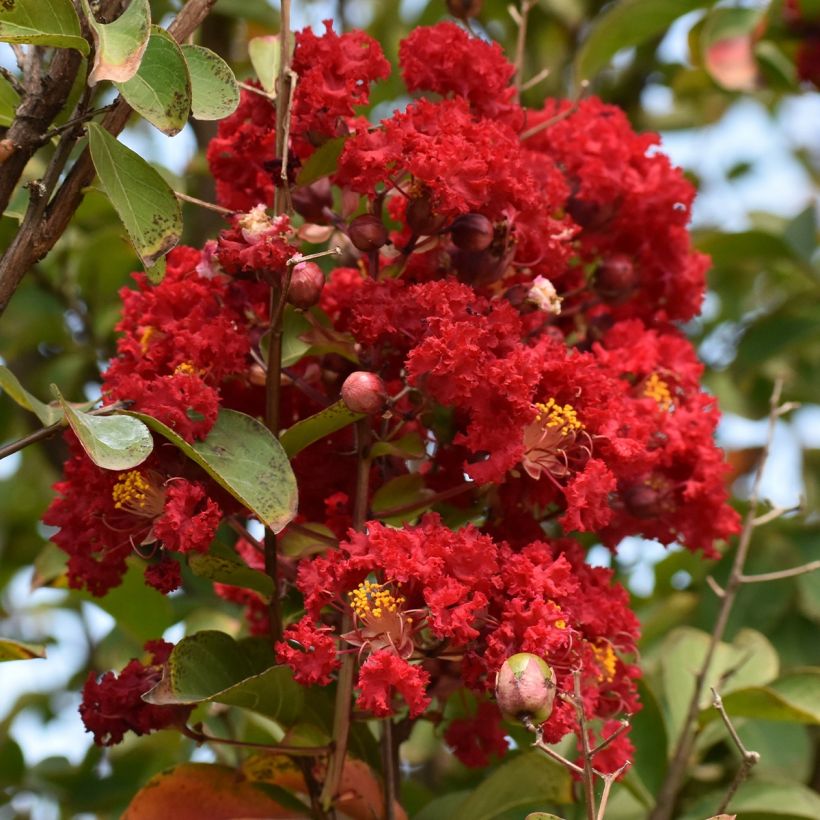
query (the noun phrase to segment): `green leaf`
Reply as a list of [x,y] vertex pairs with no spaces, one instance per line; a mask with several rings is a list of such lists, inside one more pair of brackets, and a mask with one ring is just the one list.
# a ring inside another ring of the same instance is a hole
[[228,116],[236,110],[240,101],[239,89],[235,76],[231,68],[219,55],[207,48],[191,44],[185,44],[181,48],[189,69],[192,99],[191,106],[193,116],[200,120],[217,120]]
[[395,477],[380,487],[372,498],[371,507],[374,514],[383,515],[385,511],[394,508],[419,503],[411,512],[400,514],[384,519],[389,524],[399,524],[414,520],[424,511],[425,507],[422,503],[433,492],[425,487],[423,477],[417,473],[409,473]]
[[630,738],[635,745],[634,769],[650,794],[657,794],[665,776],[667,765],[667,750],[668,742],[664,718],[654,692],[650,689],[647,681],[639,681],[638,685],[642,707],[640,711],[631,718]]
[[285,451],[291,458],[311,444],[326,436],[343,428],[364,416],[354,413],[340,400],[321,411],[297,423],[282,433],[280,440]]
[[266,35],[252,38],[248,44],[248,55],[254,70],[263,89],[274,98],[276,93],[276,84],[281,62],[280,35]]
[[178,243],[182,229],[181,206],[174,193],[158,172],[136,153],[123,145],[97,124],[89,123],[87,127],[91,157],[103,188],[111,201],[144,265],[148,268]]
[[[731,800],[730,811],[742,820],[774,820],[778,818],[816,820],[820,815],[820,795],[803,785],[768,782],[756,779],[745,782]],[[706,794],[681,820],[702,820],[724,797],[725,791]]]
[[273,580],[263,572],[251,568],[240,561],[209,554],[191,554],[188,558],[188,564],[195,575],[213,581],[253,590],[258,592],[269,599],[273,593]]
[[817,214],[814,204],[807,207],[788,223],[783,235],[785,240],[798,256],[806,262],[810,262],[817,248]]
[[613,56],[620,50],[640,45],[653,37],[662,33],[679,17],[691,11],[711,5],[714,0],[640,0],[621,0],[596,18],[589,35],[578,52],[575,61],[575,75],[578,81],[592,79],[599,71],[607,66]]
[[16,110],[20,102],[20,97],[9,82],[4,78],[0,77],[0,126],[10,126],[14,119]]
[[[334,532],[324,525],[316,522],[301,523],[301,530],[290,529],[280,540],[280,546],[283,554],[294,557],[299,557],[327,550],[329,545],[327,539],[336,540]],[[310,535],[308,530],[315,532],[320,536],[324,536],[324,540]]]
[[[298,362],[311,348],[311,343],[301,338],[303,334],[311,330],[312,326],[303,312],[296,310],[292,305],[286,305],[282,325],[282,366],[289,367]],[[261,343],[262,350],[267,351],[267,344]]]
[[26,391],[12,372],[6,366],[0,366],[0,386],[12,400],[25,409],[35,414],[44,426],[49,426],[63,420],[64,414],[61,408],[45,404]]
[[250,510],[265,524],[278,533],[294,517],[297,506],[297,490],[296,481],[286,453],[279,441],[258,421],[242,413],[223,408],[205,441],[189,444],[172,430],[154,418],[136,413],[131,413],[170,441],[205,470],[216,481]]
[[66,572],[68,558],[67,554],[52,542],[48,540],[34,559],[34,570],[31,581],[31,587],[32,591],[42,587],[67,587]]
[[46,657],[45,647],[4,638],[0,638],[0,662],[35,659],[41,659]]
[[[710,685],[717,687],[725,699],[730,692],[750,686],[767,685],[777,676],[779,664],[777,654],[765,636],[753,630],[742,629],[732,644],[720,643],[717,647],[704,687],[700,708],[707,709],[711,703]],[[705,657],[710,638],[706,632],[689,627],[681,627],[672,631],[664,641],[659,653],[669,743],[674,744],[682,727],[694,687],[694,677]]]
[[141,464],[153,451],[153,439],[146,425],[137,419],[125,414],[92,415],[78,411],[65,402],[56,387],[52,386],[61,403],[69,424],[89,458],[99,467],[110,470],[128,470]]
[[199,703],[205,701],[213,701],[249,709],[283,723],[293,722],[301,712],[304,700],[304,689],[293,680],[290,668],[282,666],[269,666],[265,654],[254,650],[254,644],[248,641],[237,642],[225,633],[207,630],[185,638],[176,645],[169,658],[163,678],[155,687],[142,697],[148,702],[159,705]]
[[492,820],[506,811],[539,803],[567,803],[572,801],[571,778],[567,770],[538,751],[527,751],[500,766],[481,782],[478,786],[449,816],[454,820]]
[[109,80],[120,83],[125,82],[135,75],[148,45],[151,28],[151,14],[149,0],[133,0],[119,17],[111,23],[105,24],[98,23],[91,10],[88,0],[81,0],[95,43],[94,64],[87,83],[92,86],[102,80]]
[[89,52],[89,43],[82,37],[79,18],[70,0],[3,0],[0,15],[0,41],[76,49],[86,56]]
[[171,34],[157,26],[152,26],[148,44],[137,70],[128,80],[114,83],[125,99],[133,109],[165,134],[172,136],[178,133],[186,124],[191,108],[191,85],[186,60],[180,47]]
[[335,172],[337,168],[339,159],[345,147],[347,137],[335,137],[322,144],[308,159],[300,170],[296,180],[296,186],[302,186],[309,185],[317,180]]
[[18,785],[24,777],[26,772],[26,765],[22,751],[19,746],[13,739],[7,737],[0,740],[0,789],[5,789],[6,787]]
[[421,437],[418,433],[414,432],[392,441],[381,441],[374,444],[370,450],[370,457],[375,458],[381,456],[391,456],[406,459],[419,459],[425,456],[425,444]]

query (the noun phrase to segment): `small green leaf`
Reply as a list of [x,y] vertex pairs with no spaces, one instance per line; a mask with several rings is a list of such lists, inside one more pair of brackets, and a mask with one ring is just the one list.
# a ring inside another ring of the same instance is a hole
[[414,520],[425,510],[424,500],[433,493],[425,487],[423,477],[417,473],[409,473],[395,477],[380,487],[373,496],[371,506],[373,513],[382,516],[388,510],[393,508],[414,505],[414,509],[409,512],[396,515],[384,519],[387,523],[398,524]]
[[785,240],[800,258],[806,262],[810,263],[817,249],[817,212],[815,207],[812,203],[802,211],[788,223],[783,235]]
[[223,408],[205,441],[188,444],[172,430],[154,418],[136,413],[131,413],[170,441],[211,475],[216,481],[250,510],[265,524],[278,533],[294,517],[297,506],[297,491],[296,480],[286,454],[281,444],[260,422],[242,413]]
[[82,37],[79,18],[70,0],[3,0],[0,12],[0,42],[19,43],[75,49],[84,55],[88,54],[90,49],[87,41]]
[[191,82],[192,100],[191,106],[193,116],[200,120],[217,120],[228,116],[236,110],[240,98],[238,85],[232,69],[221,57],[209,49],[198,45],[184,44],[181,49],[187,62]]
[[[280,544],[283,554],[293,557],[299,557],[327,550],[329,544],[328,539],[332,542],[336,540],[336,536],[327,526],[314,522],[302,523],[299,530],[291,529],[280,539]],[[310,535],[311,531],[315,533],[320,537]]]
[[133,109],[165,134],[172,136],[178,133],[186,124],[191,108],[191,82],[186,61],[180,46],[168,32],[157,26],[152,26],[149,40],[137,71],[128,80],[114,83],[125,99]]
[[0,126],[10,126],[14,119],[16,110],[20,102],[20,97],[9,82],[4,78],[0,77]]
[[111,23],[103,24],[97,22],[87,0],[81,0],[95,43],[94,64],[87,83],[92,86],[102,80],[109,80],[120,83],[125,82],[135,75],[148,45],[151,28],[151,13],[149,0],[133,0],[118,18]]
[[136,153],[123,145],[96,123],[89,123],[87,127],[91,156],[102,186],[119,216],[144,265],[149,268],[178,243],[182,229],[181,207],[174,193],[158,172]]
[[381,441],[374,444],[370,450],[370,457],[375,458],[381,456],[391,456],[406,459],[419,459],[425,456],[425,446],[424,442],[418,433],[414,432],[392,441]]
[[266,35],[252,38],[248,44],[248,55],[254,70],[263,89],[274,98],[276,93],[276,84],[279,72],[281,59],[280,35]]
[[304,689],[295,683],[289,667],[269,665],[271,658],[250,641],[237,642],[225,633],[208,630],[185,638],[176,645],[167,663],[163,679],[142,698],[148,702],[159,705],[199,703],[205,701],[213,701],[252,710],[283,723],[293,722],[301,712],[304,701]]
[[68,558],[67,554],[52,542],[48,540],[34,559],[34,571],[31,581],[31,589],[35,590],[42,587],[67,587],[66,572]]
[[52,385],[52,389],[60,400],[68,422],[90,459],[100,468],[112,470],[128,470],[139,465],[149,456],[153,449],[153,439],[146,425],[137,419],[125,414],[93,415],[77,411],[64,401],[57,388]]
[[589,35],[578,52],[575,61],[575,74],[578,81],[592,79],[599,71],[607,66],[613,56],[620,50],[639,45],[665,31],[678,18],[691,11],[711,5],[715,0],[633,0],[624,0],[611,5],[606,12],[596,17]]
[[195,575],[213,581],[243,588],[255,590],[269,599],[273,592],[273,580],[263,572],[254,569],[239,561],[211,554],[193,554],[188,556],[188,564]]
[[[779,818],[815,820],[820,816],[820,798],[815,791],[800,784],[767,782],[756,778],[745,782],[731,800],[730,811],[742,820],[775,820]],[[708,815],[725,795],[725,791],[710,792],[697,801],[690,811],[681,816],[681,820],[700,820]]]
[[35,659],[41,659],[46,657],[46,649],[41,645],[36,645],[17,641],[5,638],[0,638],[0,662]]
[[[312,326],[303,312],[296,310],[292,305],[286,305],[282,325],[282,366],[289,367],[297,363],[311,348],[311,343],[301,338],[303,334],[309,332]],[[261,347],[266,352],[267,345],[263,343]]]
[[463,802],[458,805],[450,815],[453,820],[492,820],[516,808],[547,803],[567,803],[572,801],[572,789],[571,778],[567,770],[538,751],[527,751],[501,765],[480,783]]
[[291,458],[311,444],[332,433],[344,428],[363,416],[353,412],[340,400],[321,411],[297,423],[282,433],[280,440],[287,455]]
[[336,171],[339,159],[344,149],[347,137],[335,137],[322,144],[307,160],[298,174],[296,182],[297,186],[309,185],[319,179],[329,175]]
[[35,414],[44,426],[49,426],[63,420],[64,414],[61,408],[45,404],[26,391],[11,371],[6,366],[0,366],[0,386],[12,400],[25,409]]

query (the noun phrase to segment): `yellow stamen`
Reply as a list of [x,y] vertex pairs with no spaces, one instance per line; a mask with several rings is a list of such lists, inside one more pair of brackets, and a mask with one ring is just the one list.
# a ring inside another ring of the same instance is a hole
[[151,483],[138,469],[119,474],[119,479],[112,489],[112,497],[116,509],[151,518],[156,517],[163,509],[165,495],[161,488]]
[[644,396],[654,399],[662,410],[667,411],[672,405],[672,395],[667,383],[660,378],[657,373],[653,372],[649,377],[646,382],[644,390]]
[[578,419],[576,410],[570,404],[558,405],[552,397],[545,403],[539,403],[535,405],[537,412],[536,421],[552,428],[558,428],[562,435],[567,435],[571,432],[584,430],[584,424]]
[[140,349],[144,355],[147,351],[152,337],[156,333],[156,329],[150,325],[143,328],[139,339]]
[[592,646],[596,659],[601,668],[601,673],[598,677],[598,680],[611,681],[615,675],[617,664],[617,656],[609,643],[602,646]]
[[561,630],[566,629],[567,625],[566,621],[563,619],[557,619],[554,624],[556,628],[561,629]]
[[378,619],[389,613],[396,613],[405,602],[405,598],[401,596],[395,596],[382,584],[366,580],[348,594],[351,607],[358,618],[363,620],[369,618]]
[[191,362],[182,362],[174,369],[174,374],[180,374],[193,375],[198,372]]

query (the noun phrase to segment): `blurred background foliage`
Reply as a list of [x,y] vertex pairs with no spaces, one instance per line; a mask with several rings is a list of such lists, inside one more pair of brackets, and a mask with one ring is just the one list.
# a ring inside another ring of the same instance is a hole
[[[817,184],[820,173],[820,98],[815,85],[799,79],[794,65],[803,41],[820,35],[820,13],[811,0],[803,0],[807,18],[816,13],[816,26],[790,24],[791,3],[718,3],[693,0],[538,0],[530,12],[524,77],[550,72],[524,94],[527,105],[539,106],[546,97],[594,93],[625,108],[636,129],[662,131],[665,147],[701,189],[693,226],[697,245],[714,258],[704,314],[687,328],[708,367],[705,382],[729,414],[720,430],[733,467],[732,480],[740,509],[763,442],[763,418],[775,376],[785,377],[785,397],[804,405],[790,420],[780,422],[763,493],[787,508],[803,497],[803,512],[784,516],[755,533],[748,572],[768,572],[820,558],[820,264],[817,251]],[[86,669],[120,668],[150,638],[210,627],[236,634],[242,628],[238,611],[221,601],[216,609],[206,583],[188,577],[185,602],[149,590],[136,575],[102,601],[63,588],[61,559],[40,522],[65,454],[58,437],[0,461],[0,636],[47,645],[49,659],[0,665],[0,817],[119,816],[138,786],[178,759],[215,759],[172,731],[134,739],[103,753],[84,735],[75,709]],[[820,817],[820,677],[799,670],[820,664],[820,572],[741,589],[718,670],[723,691],[787,687],[788,697],[767,697],[737,720],[741,737],[763,756],[734,806],[745,817]],[[139,265],[108,202],[91,189],[57,248],[27,275],[0,324],[0,356],[31,392],[45,399],[53,382],[74,402],[98,396],[98,370],[114,351],[119,290]],[[634,719],[635,766],[610,803],[607,818],[640,818],[660,784],[691,676],[718,604],[705,578],[725,579],[733,550],[716,564],[630,538],[615,562],[643,622],[644,710]],[[338,28],[366,27],[395,62],[399,40],[413,27],[446,18],[444,1],[298,0],[294,13],[297,27],[332,17]],[[422,819],[448,816],[445,792],[471,790],[485,775],[468,771],[444,753],[425,723],[404,746],[404,758],[413,775],[403,791],[407,808]],[[135,121],[124,139],[153,160],[177,190],[211,201],[214,196],[203,153],[215,125],[194,122],[172,140]],[[229,60],[240,78],[250,75],[248,39],[278,30],[277,8],[264,0],[219,0],[197,39]],[[738,756],[719,720],[705,724],[689,774],[684,809],[686,818],[706,818],[738,766]],[[517,29],[504,0],[486,0],[474,28],[514,52]],[[36,419],[0,397],[0,443],[36,430]],[[220,226],[215,214],[185,205],[185,242],[199,245]],[[377,119],[403,103],[398,74],[375,88],[370,114]],[[225,708],[200,715],[213,732],[232,722],[261,720]],[[22,193],[0,220],[0,249],[9,242],[26,196]],[[168,19],[180,3],[152,0],[154,20]],[[48,146],[29,164],[27,178],[37,178],[47,161]],[[9,122],[0,96],[0,128]],[[604,551],[592,547],[590,558],[605,561]],[[268,738],[270,726],[247,727]],[[520,810],[485,815],[522,817]]]

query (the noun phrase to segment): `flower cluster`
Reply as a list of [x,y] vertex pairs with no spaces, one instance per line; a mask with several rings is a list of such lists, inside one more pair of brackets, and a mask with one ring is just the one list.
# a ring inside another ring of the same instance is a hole
[[[167,277],[155,286],[138,274],[136,290],[124,290],[118,352],[103,376],[104,402],[119,401],[160,421],[190,443],[206,438],[223,407],[261,417],[266,401],[265,335],[276,316],[284,315],[285,366],[275,392],[282,429],[345,403],[357,426],[335,424],[291,459],[301,498],[297,517],[282,534],[278,589],[304,617],[288,625],[275,648],[302,684],[328,686],[344,663],[354,663],[357,706],[370,716],[442,720],[445,740],[465,763],[484,766],[508,746],[493,694],[496,674],[510,655],[533,652],[553,668],[558,693],[572,693],[577,679],[595,742],[614,733],[620,716],[637,711],[636,620],[610,570],[589,567],[575,533],[590,533],[614,551],[624,536],[640,535],[714,556],[720,541],[738,531],[737,515],[727,503],[724,457],[712,440],[719,410],[700,386],[701,369],[691,344],[675,323],[693,318],[700,308],[708,259],[693,248],[686,228],[695,189],[658,149],[658,136],[634,133],[623,112],[592,97],[575,104],[550,99],[537,111],[519,105],[510,64],[499,49],[450,22],[416,30],[398,46],[401,76],[412,101],[378,123],[366,123],[358,110],[390,69],[377,43],[362,33],[298,32],[294,51],[295,89],[288,147],[294,170],[331,138],[340,144],[338,165],[326,178],[287,191],[296,213],[268,215],[285,158],[277,156],[275,103],[261,94],[245,92],[237,112],[221,122],[207,153],[221,204],[240,213],[201,251],[183,247],[169,255]],[[160,446],[140,468],[122,474],[97,469],[72,440],[72,454],[45,522],[59,528],[53,539],[69,556],[69,582],[101,595],[119,582],[132,551],[149,558],[145,580],[165,592],[180,585],[180,555],[208,551],[216,529],[227,516],[238,531],[251,514],[173,446]],[[221,600],[244,606],[249,630],[261,636],[275,631],[267,602],[255,589],[216,584]],[[540,730],[550,743],[580,729],[570,699],[559,696]],[[339,262],[290,269],[302,242],[328,241],[344,250]],[[611,772],[632,754],[628,735],[621,731],[595,762]],[[258,544],[243,536],[234,543],[235,557],[257,572],[266,566]],[[120,676],[88,685],[87,702],[104,699],[100,687],[150,674],[131,664]],[[83,715],[99,742],[117,742],[122,732],[97,726],[87,707]],[[140,732],[159,718],[133,723]]]

